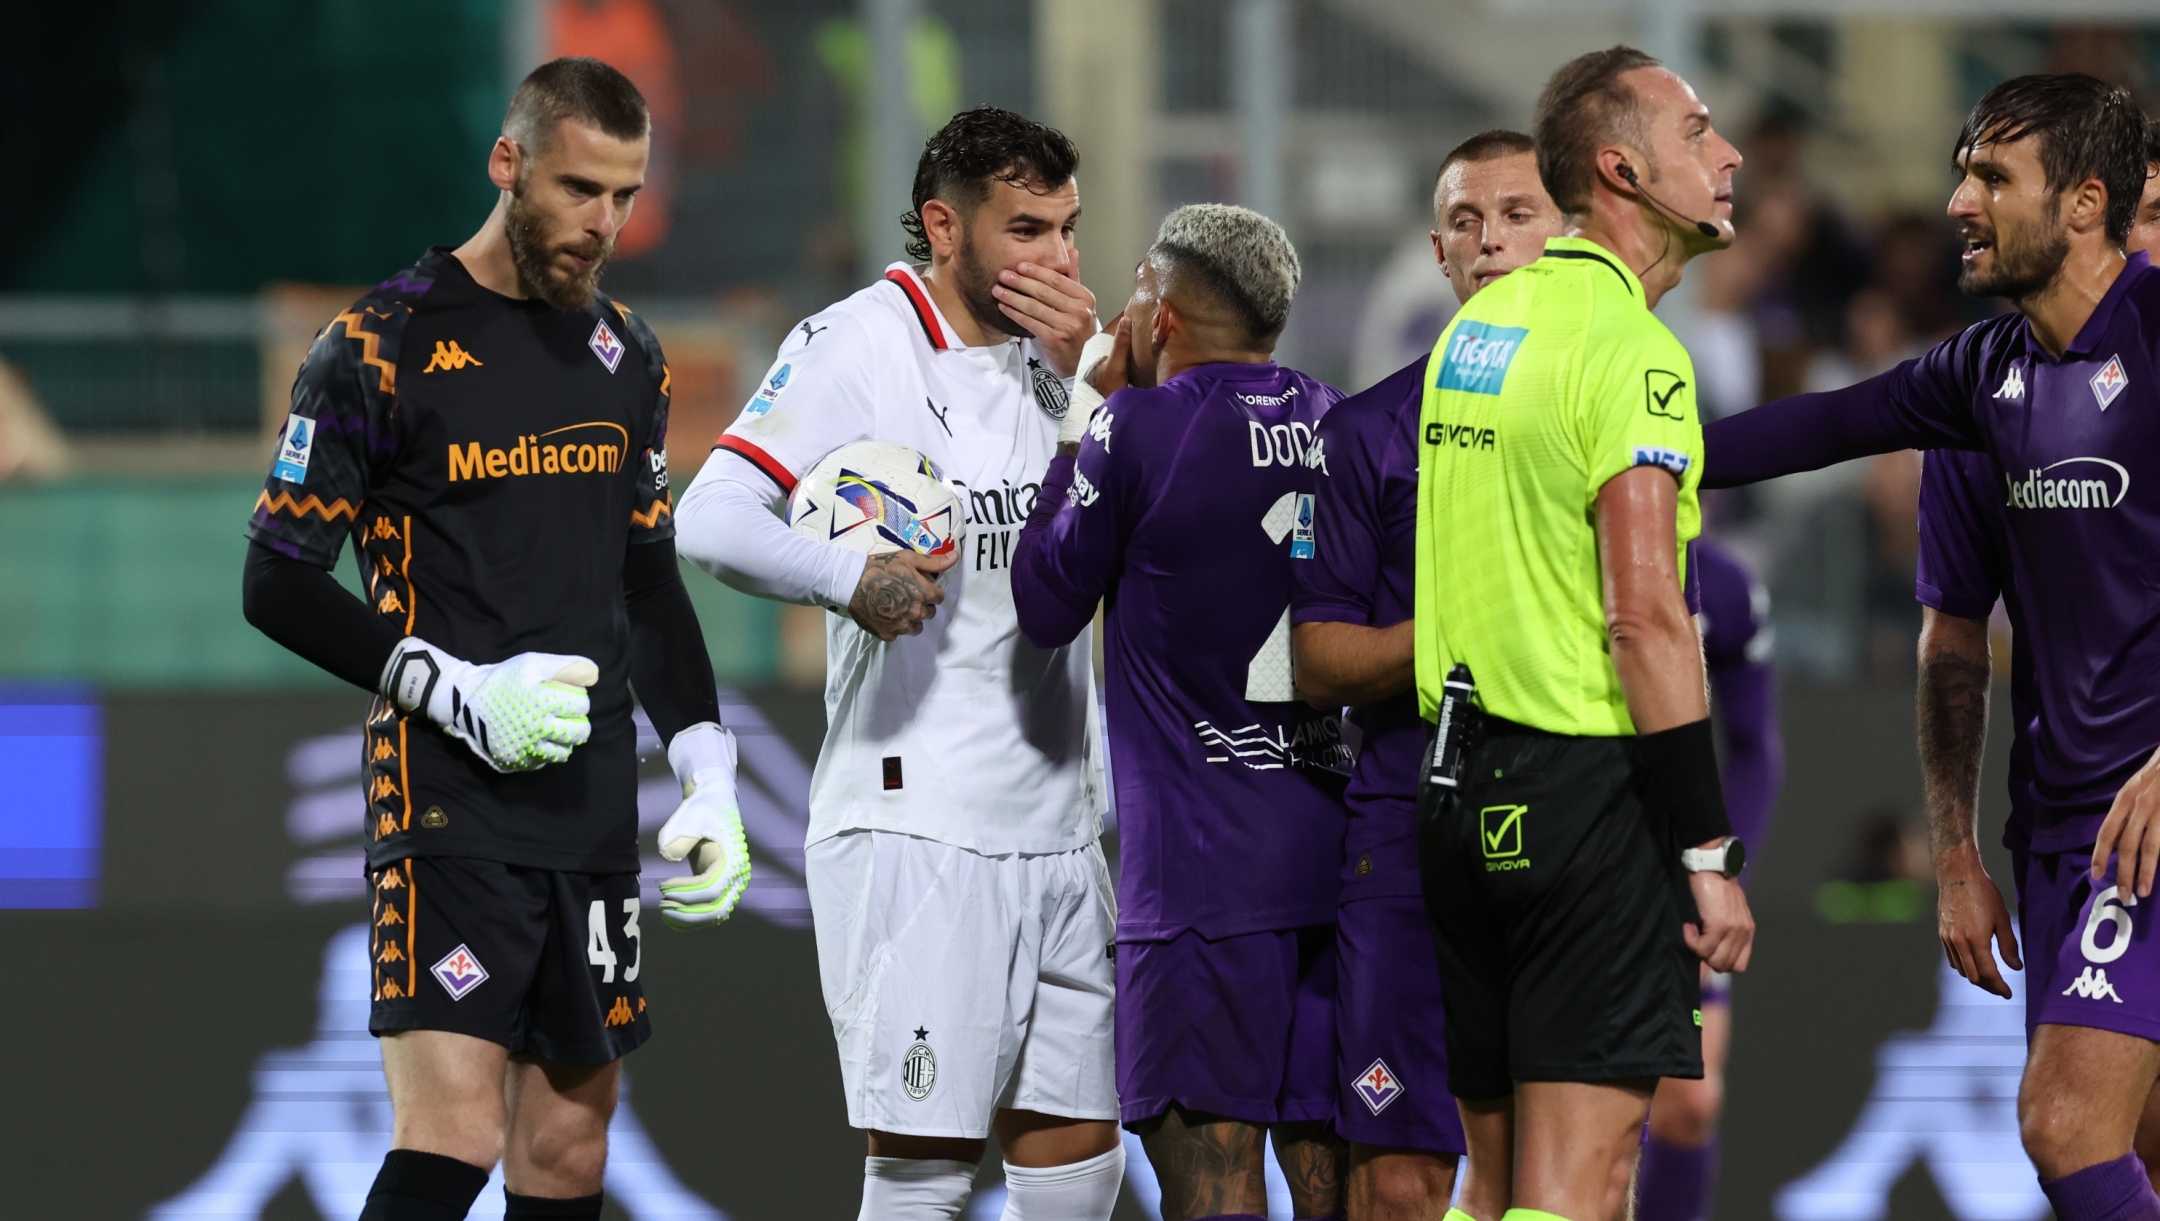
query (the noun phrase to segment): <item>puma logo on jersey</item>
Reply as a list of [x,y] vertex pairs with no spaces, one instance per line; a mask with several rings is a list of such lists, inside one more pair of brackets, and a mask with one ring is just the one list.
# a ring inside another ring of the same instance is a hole
[[461,370],[468,367],[482,367],[484,363],[461,347],[458,342],[454,341],[437,341],[429,363],[423,370],[423,374],[445,371]]
[[926,406],[947,433],[949,437],[953,435],[947,419],[950,408],[940,409],[934,401],[926,397],[925,400]]
[[2001,385],[1994,393],[1992,397],[1998,400],[2017,400],[2025,398],[2026,390],[2020,367],[2014,364],[2009,368]]
[[2087,965],[2081,973],[2060,995],[2075,995],[2083,999],[2097,999],[2103,997],[2119,1004],[2123,1002],[2106,976],[2104,969]]
[[829,326],[823,327],[813,327],[810,322],[806,320],[798,325],[803,334],[806,346],[819,333],[830,328]]

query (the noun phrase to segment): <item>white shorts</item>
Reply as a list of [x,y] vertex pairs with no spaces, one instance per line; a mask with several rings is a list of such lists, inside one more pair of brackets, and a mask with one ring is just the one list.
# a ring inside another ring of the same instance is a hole
[[815,924],[824,997],[837,1039],[851,1126],[901,1134],[966,1138],[986,1137],[996,1110],[1010,1108],[1063,1117],[1110,1120],[1118,1118],[1113,1043],[1115,899],[1099,844],[1056,854],[985,856],[951,845],[892,832],[864,830],[840,834],[807,847],[806,880]]

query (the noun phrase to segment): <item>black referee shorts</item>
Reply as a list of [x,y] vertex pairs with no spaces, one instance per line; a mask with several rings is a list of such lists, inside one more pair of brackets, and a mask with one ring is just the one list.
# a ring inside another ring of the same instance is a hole
[[376,1035],[422,1028],[464,1034],[501,1044],[513,1053],[565,1064],[605,1065],[637,1047],[651,1035],[641,978],[642,948],[638,875],[562,872],[461,857],[416,857],[370,871],[372,1000],[369,1029]]
[[1444,1002],[1450,1091],[1477,1102],[1507,1096],[1517,1081],[1592,1082],[1702,1075],[1697,957],[1686,947],[1681,926],[1696,915],[1664,821],[1645,810],[1633,738],[1565,737],[1494,719],[1467,759],[1461,800],[1420,799],[1421,850],[1425,898],[1434,923]]

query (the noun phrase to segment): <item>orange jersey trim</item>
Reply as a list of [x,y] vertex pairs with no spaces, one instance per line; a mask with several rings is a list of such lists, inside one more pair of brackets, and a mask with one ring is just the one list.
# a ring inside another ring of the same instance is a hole
[[360,314],[349,310],[336,316],[330,325],[344,324],[347,338],[358,340],[361,346],[361,357],[364,363],[379,370],[379,388],[386,393],[395,393],[395,368],[393,363],[380,356],[380,335],[364,329]]
[[655,498],[647,512],[641,513],[634,510],[630,516],[632,523],[638,527],[650,529],[654,527],[662,517],[668,517],[673,515],[667,498]]
[[260,493],[255,507],[257,511],[266,511],[274,515],[281,512],[289,512],[296,517],[306,517],[312,512],[327,522],[334,522],[339,516],[357,520],[357,508],[343,498],[338,498],[326,505],[316,494],[310,494],[296,501],[289,492],[280,492],[274,497],[266,490]]

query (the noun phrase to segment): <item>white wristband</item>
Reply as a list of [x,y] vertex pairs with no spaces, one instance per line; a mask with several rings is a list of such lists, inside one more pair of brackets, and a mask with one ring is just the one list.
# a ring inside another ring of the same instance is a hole
[[668,746],[668,756],[671,767],[686,796],[693,790],[692,780],[699,773],[722,767],[732,773],[736,759],[736,745],[732,735],[727,729],[714,722],[700,722],[678,732]]
[[1104,402],[1104,396],[1091,385],[1088,378],[1115,350],[1115,335],[1113,330],[1103,330],[1090,338],[1084,346],[1078,363],[1067,412],[1061,423],[1058,440],[1060,445],[1077,445],[1085,435],[1094,412]]

